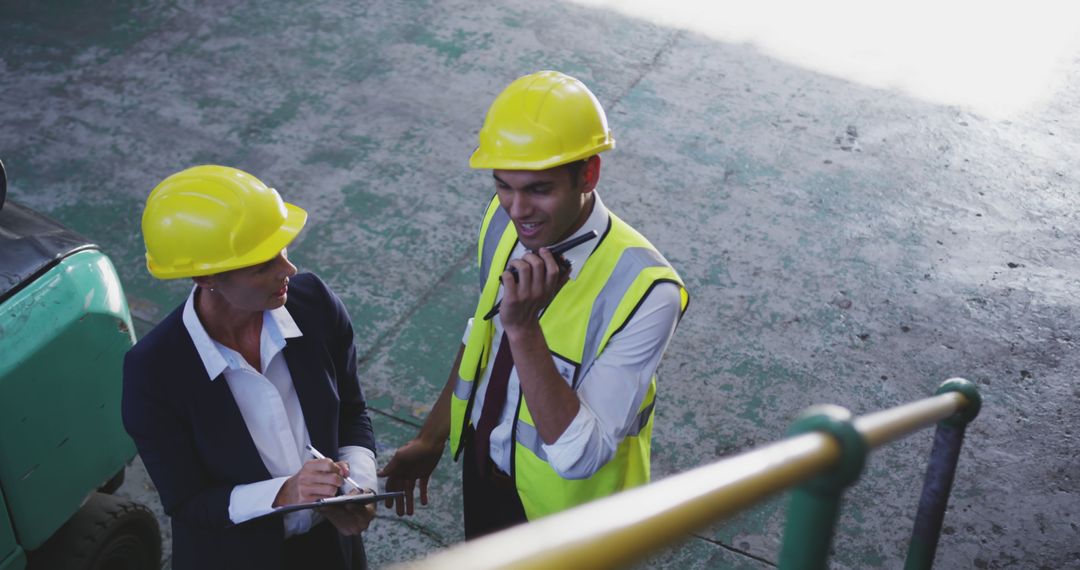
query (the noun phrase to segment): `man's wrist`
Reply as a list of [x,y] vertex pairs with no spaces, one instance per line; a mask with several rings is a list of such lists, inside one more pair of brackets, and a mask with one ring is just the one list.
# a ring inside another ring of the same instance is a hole
[[507,338],[512,344],[527,343],[538,339],[544,341],[543,331],[537,320],[532,320],[527,322],[511,326],[507,326],[504,328]]
[[441,450],[445,447],[449,437],[449,429],[444,430],[440,430],[440,433],[434,433],[428,430],[421,430],[421,432],[417,434],[415,441],[421,445],[428,448]]

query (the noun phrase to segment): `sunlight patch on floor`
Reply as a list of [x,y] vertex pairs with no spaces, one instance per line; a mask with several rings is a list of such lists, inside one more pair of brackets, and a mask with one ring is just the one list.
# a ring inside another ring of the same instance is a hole
[[887,3],[863,0],[762,0],[742,2],[674,0],[570,0],[578,4],[609,10],[662,25],[686,29],[726,43],[746,43],[788,64],[876,88],[894,89],[933,103],[960,106],[991,117],[1006,118],[1028,111],[1049,100],[1061,85],[1066,62],[1080,52],[1080,3],[1069,1],[1037,0],[1026,2],[959,0],[914,0]]

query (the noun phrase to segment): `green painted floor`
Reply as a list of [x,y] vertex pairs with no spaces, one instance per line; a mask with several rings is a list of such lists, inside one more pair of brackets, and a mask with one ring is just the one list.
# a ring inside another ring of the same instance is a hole
[[[165,175],[197,163],[223,163],[253,172],[312,215],[290,254],[302,269],[318,272],[344,298],[354,320],[364,388],[372,406],[382,462],[415,431],[445,379],[475,295],[474,239],[482,207],[493,191],[487,174],[466,168],[486,106],[517,75],[549,67],[585,80],[605,106],[619,146],[605,157],[600,191],[609,207],[648,236],[681,272],[694,298],[662,366],[652,460],[656,479],[780,438],[799,411],[814,403],[833,402],[862,414],[927,396],[946,378],[962,375],[983,387],[985,408],[968,433],[938,556],[939,568],[1063,568],[1080,566],[1077,425],[1080,415],[1075,324],[1080,316],[1078,162],[1080,59],[1068,59],[1049,98],[1002,117],[973,104],[940,102],[906,88],[857,81],[795,62],[747,38],[717,39],[705,18],[695,26],[641,16],[622,3],[432,1],[267,3],[115,0],[111,2],[8,2],[0,5],[0,156],[11,174],[11,199],[45,212],[99,242],[115,262],[142,333],[184,298],[189,284],[153,281],[143,268],[139,221],[144,197]],[[931,438],[928,431],[874,453],[861,482],[849,492],[835,543],[834,568],[899,568],[902,564]],[[785,505],[779,498],[695,535],[642,568],[768,568],[777,559]],[[428,508],[405,520],[385,512],[366,536],[374,568],[414,558],[462,540],[456,466],[443,459]],[[154,495],[137,463],[123,491],[153,501]],[[951,31],[960,46],[974,24]]]

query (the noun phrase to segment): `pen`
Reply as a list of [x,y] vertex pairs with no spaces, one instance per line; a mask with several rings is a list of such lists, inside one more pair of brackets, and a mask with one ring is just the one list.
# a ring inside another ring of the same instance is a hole
[[[318,459],[329,459],[315,448],[308,443],[305,447],[309,453]],[[345,481],[352,485],[352,486],[358,490],[363,491],[363,489],[350,477],[344,477]]]
[[[592,239],[596,238],[598,234],[595,230],[590,230],[582,235],[562,243],[549,248],[549,252],[553,255],[560,255],[581,244]],[[501,306],[501,299],[492,308],[483,318],[485,320],[490,320],[498,313]],[[516,282],[517,274],[516,268],[511,267],[510,271],[514,276]]]

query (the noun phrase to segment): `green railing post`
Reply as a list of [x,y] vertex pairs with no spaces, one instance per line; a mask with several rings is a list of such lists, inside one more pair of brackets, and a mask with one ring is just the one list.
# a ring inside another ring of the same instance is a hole
[[981,408],[981,396],[976,385],[964,379],[955,378],[946,381],[936,390],[935,395],[951,392],[960,392],[968,402],[963,409],[938,424],[927,470],[905,565],[905,570],[928,570],[932,568],[946,507],[951,490],[967,424],[977,416]]
[[824,432],[836,439],[841,449],[840,459],[834,467],[794,490],[789,504],[779,565],[782,570],[818,570],[826,568],[832,539],[839,511],[843,491],[860,477],[868,452],[868,444],[854,426],[851,413],[840,406],[824,405],[807,409],[788,431],[789,437],[810,432]]

